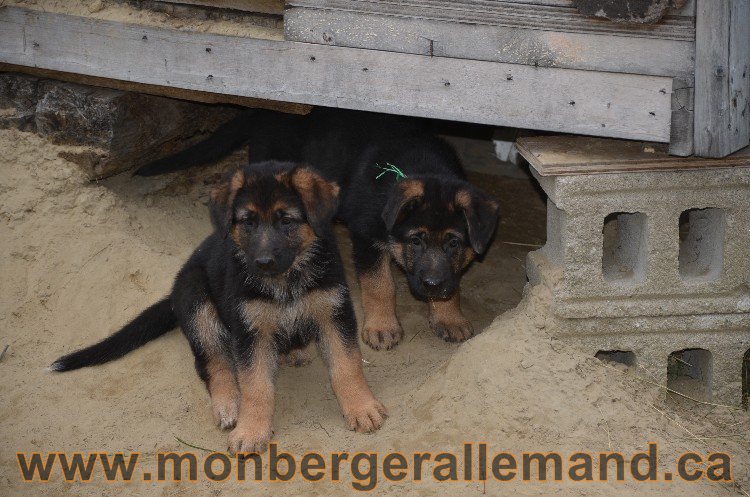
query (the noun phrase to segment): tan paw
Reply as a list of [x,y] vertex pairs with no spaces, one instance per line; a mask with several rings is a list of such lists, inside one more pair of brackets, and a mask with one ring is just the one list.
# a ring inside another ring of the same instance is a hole
[[312,353],[309,348],[296,348],[285,354],[279,355],[279,364],[296,367],[301,367],[311,363],[313,358]]
[[246,424],[240,424],[231,431],[229,435],[229,452],[233,454],[244,453],[262,453],[266,451],[273,433],[270,426],[261,426],[254,424],[248,423]]
[[474,331],[473,327],[469,321],[465,319],[462,320],[447,322],[435,320],[430,320],[430,326],[431,328],[437,336],[448,342],[462,342],[470,338],[474,335]]
[[372,397],[364,401],[341,408],[349,429],[361,433],[370,433],[380,429],[388,415],[385,407],[376,398]]
[[223,430],[233,428],[236,424],[239,411],[239,401],[234,397],[230,397],[222,398],[212,397],[211,401],[214,419],[216,424]]
[[366,323],[362,331],[361,336],[364,343],[376,350],[389,350],[396,346],[401,340],[403,336],[403,332],[397,321],[396,323],[386,327],[380,326],[374,327]]

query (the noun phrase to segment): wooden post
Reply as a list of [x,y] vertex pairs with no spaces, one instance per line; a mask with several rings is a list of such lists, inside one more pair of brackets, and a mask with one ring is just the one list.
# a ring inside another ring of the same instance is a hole
[[750,0],[698,0],[696,18],[695,133],[695,154],[707,157],[722,157],[747,146],[750,139]]

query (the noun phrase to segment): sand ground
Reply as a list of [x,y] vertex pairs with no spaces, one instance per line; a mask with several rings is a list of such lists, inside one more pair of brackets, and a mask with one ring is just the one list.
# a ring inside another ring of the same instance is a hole
[[[223,482],[179,483],[65,483],[58,475],[47,484],[21,482],[15,459],[16,451],[139,451],[145,466],[153,466],[157,451],[191,450],[174,437],[211,449],[224,450],[227,436],[212,424],[207,393],[194,372],[191,353],[182,335],[176,331],[111,364],[65,374],[51,374],[44,369],[54,358],[111,333],[168,290],[176,270],[210,229],[206,206],[207,190],[223,170],[243,160],[240,153],[212,168],[150,179],[131,178],[127,173],[99,183],[88,183],[76,165],[57,157],[63,147],[50,145],[32,134],[0,130],[0,346],[10,345],[0,364],[0,441],[0,483],[3,495],[183,495],[347,494],[353,491],[346,470],[341,483],[307,483],[300,479],[284,484]],[[526,288],[524,254],[544,242],[545,205],[530,181],[475,175],[474,180],[500,197],[504,215],[494,244],[484,262],[473,267],[464,279],[463,306],[480,334],[463,345],[446,344],[430,333],[425,305],[412,299],[399,276],[399,314],[406,334],[404,342],[392,352],[375,352],[363,346],[366,374],[376,395],[388,406],[391,416],[378,434],[362,435],[346,431],[320,359],[303,368],[281,368],[276,398],[275,439],[283,449],[300,455],[307,451],[447,451],[460,452],[463,441],[488,442],[491,453],[503,451],[622,451],[629,454],[657,441],[664,471],[685,451],[725,451],[733,455],[733,483],[519,483],[482,482],[438,483],[429,478],[419,484],[380,482],[377,492],[388,495],[635,495],[747,495],[750,488],[749,419],[747,411],[711,406],[666,404],[663,391],[550,338],[547,307],[549,288]],[[342,227],[341,245],[346,260],[349,245]],[[358,311],[359,289],[350,281]]]

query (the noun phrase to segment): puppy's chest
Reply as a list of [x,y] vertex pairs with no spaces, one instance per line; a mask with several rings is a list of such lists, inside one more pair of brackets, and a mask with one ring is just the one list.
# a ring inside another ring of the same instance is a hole
[[281,333],[289,335],[295,334],[302,328],[307,328],[311,322],[320,326],[330,321],[337,307],[341,305],[342,299],[342,291],[338,288],[325,290],[313,290],[295,299],[285,302],[273,302],[266,300],[251,300],[244,303],[243,308],[243,315],[245,322],[249,329],[265,334],[272,334]]

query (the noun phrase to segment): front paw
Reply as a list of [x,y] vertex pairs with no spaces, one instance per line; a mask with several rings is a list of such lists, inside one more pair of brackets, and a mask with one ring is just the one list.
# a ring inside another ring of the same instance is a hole
[[463,318],[459,320],[449,321],[435,320],[431,319],[429,324],[434,333],[439,337],[448,342],[462,342],[470,338],[474,335],[473,327],[467,319]]
[[403,336],[403,331],[397,321],[384,326],[382,322],[375,325],[366,322],[363,328],[361,335],[363,342],[375,350],[389,350],[396,346],[401,340]]
[[245,453],[262,453],[266,451],[273,433],[271,427],[255,424],[251,422],[238,424],[229,434],[229,451],[232,454]]
[[369,399],[342,407],[342,411],[347,424],[348,428],[359,433],[370,433],[380,429],[388,415],[385,407],[374,397],[370,397]]
[[222,398],[212,397],[212,407],[215,423],[223,430],[233,428],[236,424],[239,411],[239,403],[236,397],[230,397]]

